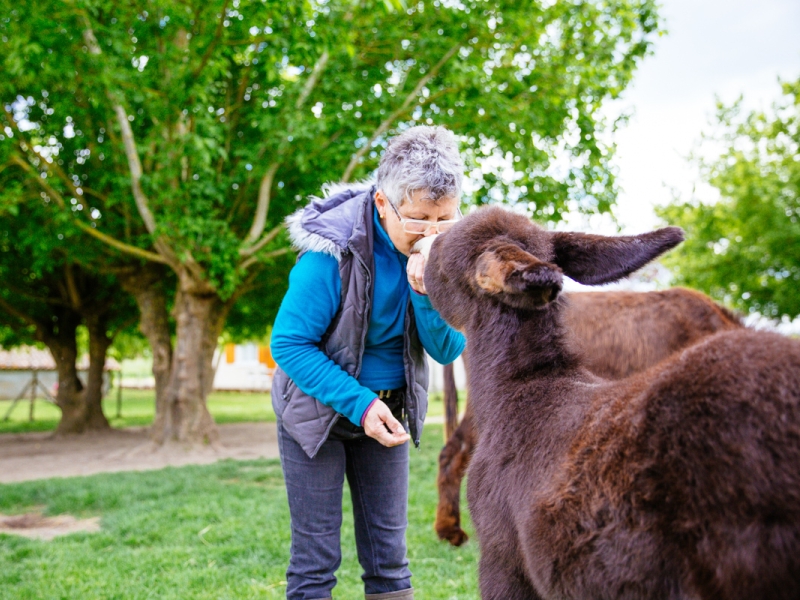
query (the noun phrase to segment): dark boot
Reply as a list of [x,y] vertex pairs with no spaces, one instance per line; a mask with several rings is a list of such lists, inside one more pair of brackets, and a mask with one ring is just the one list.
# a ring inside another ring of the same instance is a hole
[[365,600],[413,600],[414,596],[413,592],[413,588],[409,588],[409,589],[391,592],[375,594],[365,594]]

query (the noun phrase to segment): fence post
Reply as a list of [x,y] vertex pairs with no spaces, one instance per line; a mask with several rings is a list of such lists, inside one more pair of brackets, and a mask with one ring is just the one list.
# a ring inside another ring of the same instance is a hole
[[118,373],[118,380],[117,384],[118,388],[117,393],[117,412],[116,417],[121,419],[122,391],[122,370],[120,369]]
[[31,396],[29,414],[29,421],[33,423],[34,417],[34,408],[36,396],[38,381],[38,373],[35,369],[33,372],[33,378],[31,384]]

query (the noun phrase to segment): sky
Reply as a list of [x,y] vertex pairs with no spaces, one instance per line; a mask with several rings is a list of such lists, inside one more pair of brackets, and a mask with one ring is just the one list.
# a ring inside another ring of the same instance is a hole
[[[800,78],[800,0],[662,0],[661,11],[667,33],[656,40],[652,55],[645,58],[623,96],[611,106],[609,114],[630,113],[632,117],[627,125],[616,133],[618,181],[622,189],[614,212],[622,232],[630,234],[640,233],[662,225],[654,213],[653,206],[671,201],[674,193],[683,200],[694,198],[709,202],[717,198],[716,190],[703,183],[688,156],[698,145],[703,132],[711,133],[717,98],[730,105],[742,95],[744,110],[767,109],[781,96],[779,79],[787,81]],[[643,279],[635,277],[604,288],[651,289],[669,280],[668,272],[655,266],[646,268]],[[617,233],[617,227],[609,217],[593,216],[587,220],[581,217],[570,219],[561,228],[571,228],[609,235]],[[777,326],[780,331],[800,333],[799,319]],[[589,289],[569,280],[566,289]],[[755,314],[753,324],[771,328],[767,321],[758,322]]]
[[[618,179],[622,189],[615,212],[624,233],[639,233],[659,224],[652,205],[669,202],[674,191],[684,200],[693,196],[705,201],[715,199],[715,190],[703,184],[687,157],[699,141],[703,131],[710,132],[717,98],[730,105],[741,95],[746,109],[767,109],[780,95],[779,78],[787,81],[800,78],[800,0],[663,0],[661,9],[667,33],[656,40],[652,54],[643,61],[632,83],[613,109],[633,112],[632,120],[616,134]],[[602,229],[610,226],[601,219],[594,224]]]

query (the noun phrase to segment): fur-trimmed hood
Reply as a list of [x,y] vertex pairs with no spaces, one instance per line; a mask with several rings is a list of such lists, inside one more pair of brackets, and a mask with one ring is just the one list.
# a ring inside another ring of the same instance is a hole
[[337,261],[341,260],[343,254],[348,251],[348,244],[358,220],[363,213],[363,202],[374,202],[374,181],[365,181],[354,183],[329,183],[322,186],[323,198],[311,197],[311,202],[286,218],[286,224],[293,247],[302,253],[307,251],[320,252],[333,256]]

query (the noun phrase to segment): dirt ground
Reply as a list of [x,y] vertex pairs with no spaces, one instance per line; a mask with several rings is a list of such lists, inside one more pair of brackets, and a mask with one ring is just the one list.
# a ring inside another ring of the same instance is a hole
[[49,433],[0,434],[0,484],[45,478],[81,476],[104,472],[149,470],[193,464],[208,464],[227,458],[246,460],[261,458],[279,458],[275,423],[238,423],[219,425],[220,443],[218,447],[203,447],[187,448],[175,443],[155,448],[148,438],[146,428],[133,428],[80,436],[54,437]]

